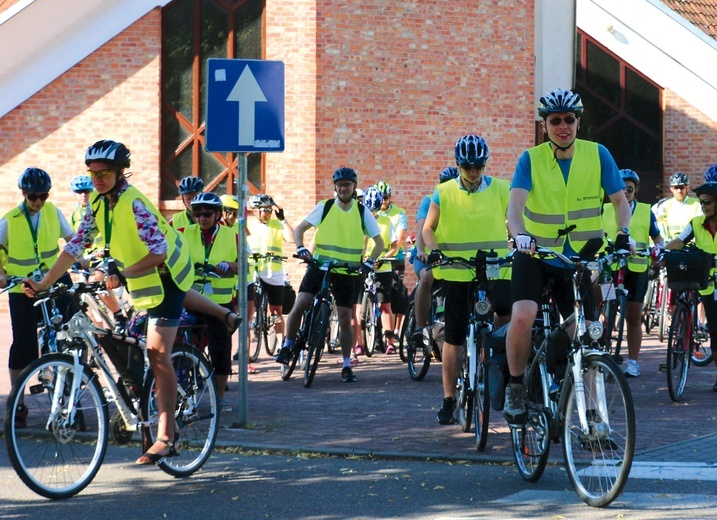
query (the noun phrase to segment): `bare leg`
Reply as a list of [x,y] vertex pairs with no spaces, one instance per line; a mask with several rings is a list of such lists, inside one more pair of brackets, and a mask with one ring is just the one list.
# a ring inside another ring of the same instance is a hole
[[461,358],[463,349],[462,345],[455,345],[444,342],[442,361],[442,380],[444,393],[444,397],[454,398],[455,396],[457,379],[461,368]]

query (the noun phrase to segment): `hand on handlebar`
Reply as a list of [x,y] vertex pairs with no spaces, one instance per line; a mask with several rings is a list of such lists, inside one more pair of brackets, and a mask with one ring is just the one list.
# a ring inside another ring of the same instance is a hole
[[534,255],[536,248],[536,244],[535,240],[532,236],[525,233],[518,233],[514,238],[515,247],[517,251],[528,254]]
[[223,261],[218,263],[215,265],[215,271],[220,274],[222,275],[226,274],[229,270],[230,269],[230,265],[227,261]]
[[375,262],[374,259],[369,257],[361,264],[359,268],[359,272],[364,275],[369,273],[373,271]]
[[299,246],[298,248],[297,246],[297,255],[301,258],[307,260],[311,259],[312,258],[312,254],[311,253],[307,248],[303,246]]
[[433,249],[427,257],[427,261],[430,265],[431,264],[437,263],[443,261],[445,257],[441,250],[437,249]]

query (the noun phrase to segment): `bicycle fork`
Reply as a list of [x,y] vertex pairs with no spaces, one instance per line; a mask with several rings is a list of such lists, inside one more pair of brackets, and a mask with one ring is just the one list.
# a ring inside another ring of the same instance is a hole
[[[583,372],[584,349],[582,346],[574,352],[572,365],[573,387],[580,426],[582,433],[590,438],[602,438],[608,435],[610,431],[608,409],[606,400],[604,375],[597,371],[591,374],[590,380],[587,384],[592,386],[594,390],[591,395],[591,403],[587,402],[585,387],[586,383]],[[590,409],[594,414],[588,414],[588,404],[591,404]]]
[[[58,370],[55,381],[55,385],[52,398],[52,403],[50,413],[45,428],[47,431],[54,432],[61,428],[64,429],[71,427],[75,422],[77,410],[75,403],[79,401],[79,392],[84,366],[80,359],[79,353],[75,348],[71,351],[73,359],[73,368],[69,371],[67,370]],[[69,410],[69,413],[62,419],[57,420],[62,416],[63,410],[60,403],[63,396],[66,384],[67,376],[71,370],[72,376],[72,378],[68,401],[65,406],[64,410]],[[53,424],[60,428],[52,429]]]

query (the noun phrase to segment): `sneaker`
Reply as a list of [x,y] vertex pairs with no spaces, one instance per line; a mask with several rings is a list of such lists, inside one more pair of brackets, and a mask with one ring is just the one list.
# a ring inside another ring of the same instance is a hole
[[525,423],[527,419],[527,411],[525,405],[525,388],[523,384],[507,384],[506,391],[504,409],[504,416],[507,422],[511,425],[521,425]]
[[350,367],[344,367],[341,372],[341,380],[346,383],[356,382],[358,380]]
[[28,409],[25,405],[21,404],[16,409],[14,423],[15,429],[27,428],[27,423]]
[[455,423],[454,413],[456,406],[456,402],[455,398],[448,397],[443,398],[442,407],[437,414],[439,424],[444,425],[449,425]]
[[282,347],[278,353],[275,357],[275,362],[283,364],[287,364],[290,362],[292,355],[292,351],[290,347]]
[[624,375],[628,378],[634,378],[640,376],[639,364],[636,360],[628,359],[626,367],[624,371]]
[[233,411],[233,407],[231,403],[227,400],[223,398],[222,398],[218,400],[218,405],[220,413],[229,412]]

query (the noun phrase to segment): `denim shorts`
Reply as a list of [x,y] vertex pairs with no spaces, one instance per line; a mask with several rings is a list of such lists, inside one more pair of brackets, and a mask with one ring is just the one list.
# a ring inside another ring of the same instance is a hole
[[147,310],[148,318],[149,323],[156,326],[173,327],[179,325],[183,306],[183,302],[186,292],[179,289],[172,278],[162,276],[161,280],[164,292],[164,299],[160,304],[153,308]]

